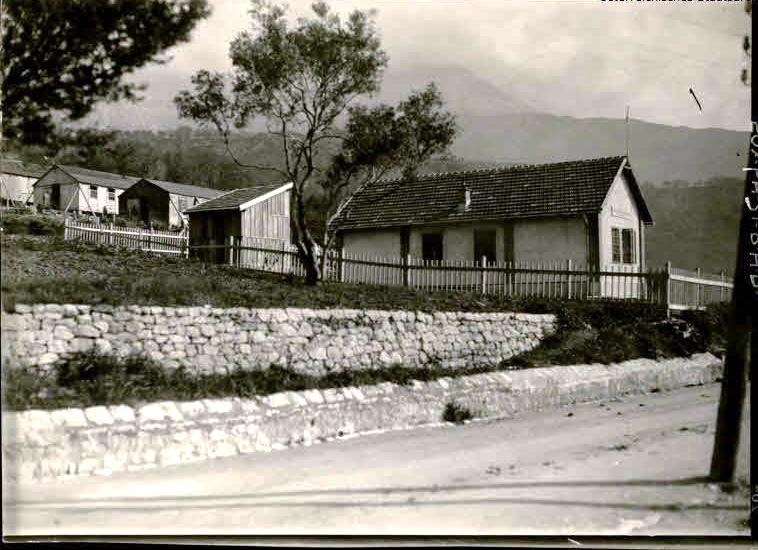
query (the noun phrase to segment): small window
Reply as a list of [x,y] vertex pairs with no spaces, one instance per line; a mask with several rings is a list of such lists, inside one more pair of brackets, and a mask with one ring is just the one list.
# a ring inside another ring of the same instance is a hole
[[115,201],[116,197],[115,190],[114,188],[108,188],[107,191],[107,196],[109,201]]
[[442,233],[424,233],[422,236],[422,256],[423,260],[430,260],[439,261],[443,259],[443,237]]
[[92,185],[90,185],[89,190],[90,194],[90,198],[97,199],[98,197],[98,186]]
[[634,229],[630,229],[612,228],[612,262],[617,263],[632,264],[636,263],[636,235]]

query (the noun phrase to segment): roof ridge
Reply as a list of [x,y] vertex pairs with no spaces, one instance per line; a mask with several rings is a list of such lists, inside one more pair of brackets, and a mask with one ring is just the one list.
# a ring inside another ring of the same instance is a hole
[[[607,161],[614,159],[622,160],[626,155],[612,155],[610,156],[584,159],[561,161],[545,163],[520,164],[512,165],[454,171],[436,172],[432,172],[423,174],[414,178],[416,181],[456,175],[463,176],[472,174],[493,173],[497,173],[512,170],[540,167],[555,166],[563,164],[571,164]],[[374,182],[383,184],[390,183],[396,183],[411,180],[401,176],[396,178],[381,179]]]

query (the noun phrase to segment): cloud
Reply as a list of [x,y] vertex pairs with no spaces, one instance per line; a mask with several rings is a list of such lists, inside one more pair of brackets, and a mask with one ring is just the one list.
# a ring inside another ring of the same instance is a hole
[[[481,79],[516,96],[514,100],[547,112],[578,117],[623,117],[628,103],[634,117],[662,124],[747,129],[749,117],[749,90],[738,79],[745,60],[741,50],[742,34],[748,31],[749,21],[740,2],[656,1],[618,2],[562,0],[440,1],[340,0],[331,4],[342,14],[354,9],[378,9],[377,22],[392,68],[402,70],[422,65],[464,67]],[[248,3],[231,0],[214,0],[212,16],[194,30],[191,42],[172,49],[172,62],[143,69],[134,75],[135,80],[149,83],[148,102],[139,107],[124,108],[121,104],[98,107],[98,115],[119,126],[119,109],[129,114],[134,125],[134,110],[144,113],[136,122],[171,126],[177,122],[171,99],[180,90],[189,87],[189,77],[198,69],[229,70],[228,46],[233,37],[248,26]],[[293,16],[307,15],[310,1],[290,1],[290,11]],[[692,85],[703,101],[703,113],[699,112],[687,91]]]

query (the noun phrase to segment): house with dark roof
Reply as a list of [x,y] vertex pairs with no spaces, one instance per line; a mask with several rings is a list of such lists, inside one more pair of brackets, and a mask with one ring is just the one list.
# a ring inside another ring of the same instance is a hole
[[66,165],[55,164],[40,177],[34,184],[34,201],[37,206],[68,212],[86,212],[94,214],[119,214],[119,206],[118,197],[127,189],[137,182],[140,178]]
[[184,212],[189,208],[220,196],[225,191],[199,186],[142,178],[122,193],[119,197],[119,210],[122,214],[141,221],[147,224],[160,224],[172,227],[184,227],[186,218]]
[[0,162],[0,198],[4,204],[8,204],[12,203],[24,205],[32,204],[34,200],[33,191],[34,182],[45,173],[45,167],[36,164],[24,162],[16,159],[2,159]]
[[[281,248],[290,243],[290,194],[293,184],[271,183],[233,190],[185,210],[189,220],[190,235],[189,246],[229,244],[231,238],[243,245]],[[207,261],[222,263],[228,261],[228,252],[223,249],[210,249],[197,254]],[[245,263],[243,258],[240,263]]]
[[377,181],[358,189],[341,207],[330,223],[346,253],[369,255],[375,257],[409,257],[421,260],[434,260],[480,262],[483,257],[488,264],[511,262],[542,264],[572,261],[574,265],[596,270],[608,266],[617,266],[621,269],[645,269],[644,231],[653,221],[628,160],[623,156],[558,163],[425,175],[412,179],[398,179]]

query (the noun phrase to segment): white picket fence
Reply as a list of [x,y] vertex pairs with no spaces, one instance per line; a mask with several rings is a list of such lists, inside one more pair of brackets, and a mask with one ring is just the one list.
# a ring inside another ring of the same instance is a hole
[[108,245],[137,249],[148,252],[166,254],[187,256],[189,251],[188,232],[184,231],[180,232],[121,227],[110,224],[91,224],[74,221],[67,218],[64,225],[64,239],[92,242]]
[[[711,303],[731,300],[732,285],[723,273],[715,275],[672,268],[670,264],[662,270],[639,271],[630,266],[611,265],[598,270],[572,262],[520,262],[492,263],[483,258],[479,261],[426,261],[415,258],[385,258],[334,251],[329,253],[325,262],[324,279],[329,281],[387,286],[403,286],[426,291],[460,291],[516,297],[635,300],[668,305],[668,310],[701,309]],[[239,267],[304,277],[305,271],[296,249],[292,244],[280,242],[270,243],[261,240],[230,238],[227,244],[192,247],[193,254],[214,252],[216,260]]]

